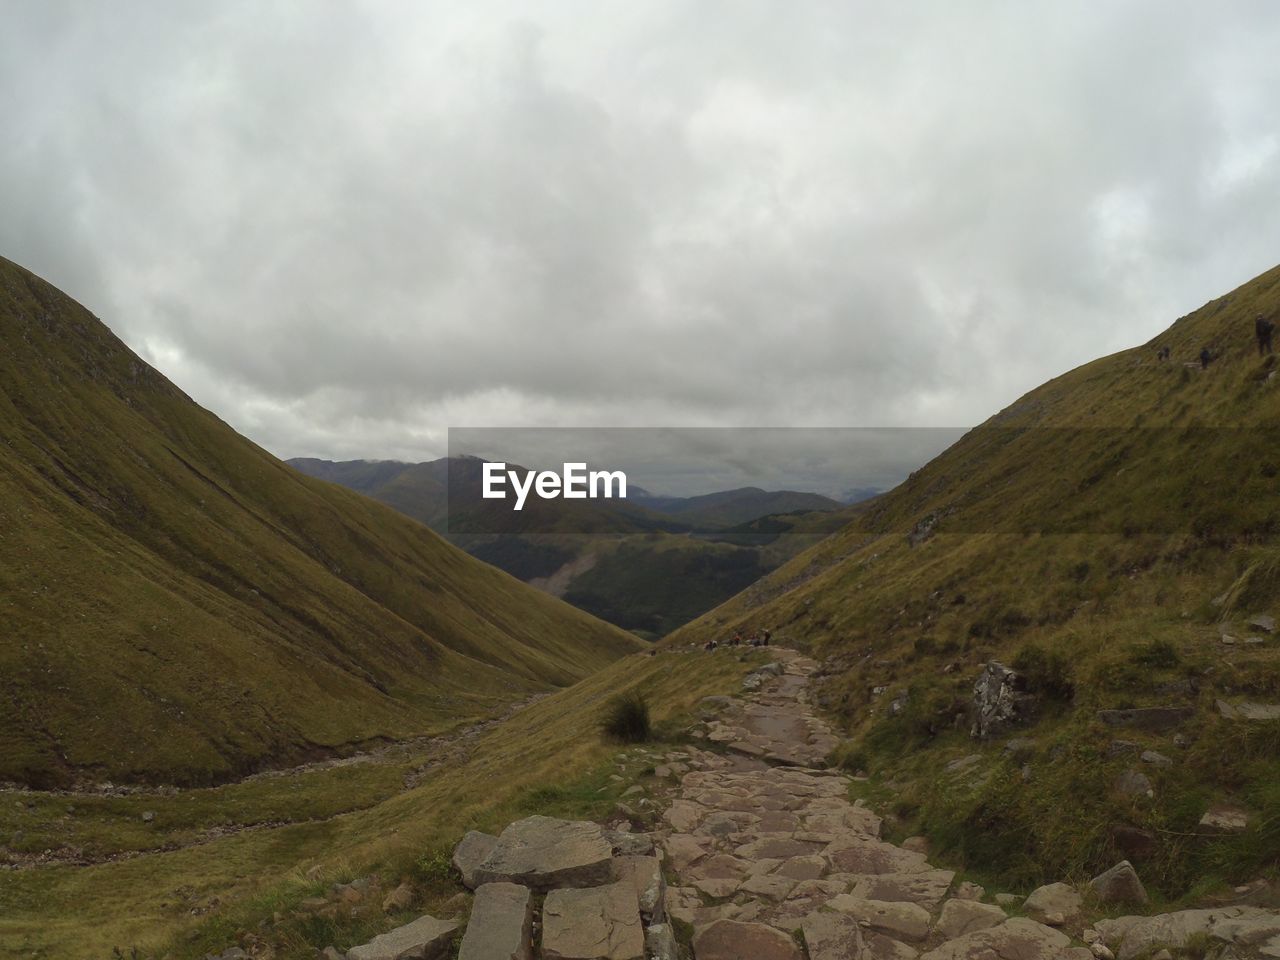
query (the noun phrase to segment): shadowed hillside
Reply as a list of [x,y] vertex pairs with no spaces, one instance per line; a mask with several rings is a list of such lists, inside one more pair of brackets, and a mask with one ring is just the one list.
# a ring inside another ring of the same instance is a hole
[[150,779],[202,783],[364,742],[430,732],[532,691],[573,682],[635,648],[631,637],[468,556],[422,526],[362,496],[304,477],[235,433],[133,354],[84,308],[23,269],[0,259],[0,441],[0,597],[5,605],[0,643],[0,779],[47,785],[78,779]]
[[[1280,856],[1280,721],[1229,719],[1233,705],[1280,702],[1280,647],[1268,616],[1280,613],[1280,397],[1275,358],[1257,355],[1252,320],[1280,309],[1280,267],[1185,317],[1150,343],[1090,363],[1036,389],[970,433],[847,526],[672,636],[670,643],[701,642],[733,629],[765,626],[825,657],[822,703],[841,717],[855,741],[843,760],[889,783],[899,813],[965,863],[1013,882],[1046,875],[1086,875],[1126,855],[1140,864],[1144,879],[1172,896],[1212,877],[1248,878]],[[1028,717],[981,740],[972,738],[975,680],[992,658],[1017,668],[1032,698]],[[1192,708],[1189,721],[1159,732],[1132,729],[1103,710],[1151,707]],[[1214,802],[1247,809],[1251,827],[1240,836],[1204,839],[1199,819]],[[1197,356],[1207,347],[1212,361],[1202,370]],[[945,774],[947,763],[976,755]]]

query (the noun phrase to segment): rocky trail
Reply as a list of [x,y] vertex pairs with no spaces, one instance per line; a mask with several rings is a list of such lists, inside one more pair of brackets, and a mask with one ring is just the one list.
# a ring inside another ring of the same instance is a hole
[[792,651],[776,650],[777,660],[746,678],[747,698],[709,697],[698,736],[716,749],[690,748],[654,757],[656,788],[629,790],[636,804],[661,815],[655,821],[624,805],[625,818],[603,825],[533,816],[511,824],[498,836],[469,832],[454,852],[453,864],[474,896],[454,920],[424,917],[343,954],[329,947],[328,960],[389,960],[454,956],[469,960],[874,960],[1173,960],[1168,950],[1225,958],[1280,957],[1280,913],[1241,906],[1089,921],[1089,914],[1126,901],[1140,907],[1147,899],[1140,880],[1126,860],[1082,888],[1050,883],[1025,898],[987,891],[929,863],[924,837],[893,844],[881,838],[881,817],[849,796],[849,778],[823,765],[837,738],[809,706],[808,681],[818,664]]

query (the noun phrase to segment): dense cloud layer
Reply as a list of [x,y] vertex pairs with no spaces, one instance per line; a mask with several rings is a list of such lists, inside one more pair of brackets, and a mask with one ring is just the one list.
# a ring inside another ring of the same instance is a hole
[[963,425],[977,422],[1037,383],[1085,360],[1147,339],[1183,313],[1275,263],[1280,7],[1259,3],[768,3],[749,0],[573,3],[44,3],[13,4],[0,35],[0,251],[72,292],[194,397],[279,455],[423,459],[443,453],[446,425]]

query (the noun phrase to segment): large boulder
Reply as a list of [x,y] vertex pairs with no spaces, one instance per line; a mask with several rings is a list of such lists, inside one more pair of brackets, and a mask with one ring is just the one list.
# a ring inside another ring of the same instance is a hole
[[1025,677],[997,661],[993,660],[986,664],[974,685],[973,710],[975,719],[970,733],[974,738],[985,739],[992,737],[1011,727],[1028,719],[1034,711],[1036,699],[1026,688]]
[[441,960],[449,955],[459,926],[459,922],[452,920],[443,920],[424,915],[411,923],[376,937],[369,943],[351,948],[347,953],[347,960]]
[[547,960],[643,960],[645,949],[644,933],[634,886],[626,880],[598,887],[554,889],[547,895],[543,908],[542,956]]
[[475,872],[480,865],[489,855],[498,841],[497,837],[477,831],[468,831],[455,849],[452,859],[452,865],[460,874],[463,884],[473,890],[476,886]]
[[533,912],[532,895],[529,887],[501,882],[482,885],[476,891],[468,925],[461,946],[458,960],[532,960],[532,928]]
[[547,891],[557,887],[587,887],[609,882],[612,878],[612,847],[597,824],[534,816],[510,824],[502,833],[489,854],[472,873],[475,885],[498,882],[518,883],[537,891]]
[[759,923],[746,923],[722,918],[696,930],[692,941],[695,960],[804,960],[804,956],[794,939],[774,927]]
[[885,874],[852,876],[853,884],[849,891],[852,895],[868,899],[886,901],[903,901],[919,903],[932,911],[945,897],[954,879],[954,872],[940,869],[929,869],[913,873],[889,873]]
[[1127,903],[1141,905],[1147,902],[1147,894],[1135,870],[1128,860],[1123,860],[1090,881],[1090,886],[1100,902],[1104,904],[1117,903]]

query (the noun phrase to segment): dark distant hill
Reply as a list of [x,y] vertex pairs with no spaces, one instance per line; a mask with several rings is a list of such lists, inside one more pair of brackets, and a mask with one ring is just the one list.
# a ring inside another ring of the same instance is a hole
[[[357,489],[442,532],[468,552],[595,615],[647,637],[659,637],[735,594],[786,558],[840,526],[840,503],[814,494],[748,488],[689,498],[632,495],[627,500],[545,501],[531,498],[520,513],[513,513],[508,503],[479,499],[483,461],[472,458],[443,459],[415,464],[375,461],[335,462],[303,458],[288,461],[303,472]],[[768,529],[742,533],[741,526],[764,521]]]

